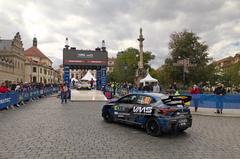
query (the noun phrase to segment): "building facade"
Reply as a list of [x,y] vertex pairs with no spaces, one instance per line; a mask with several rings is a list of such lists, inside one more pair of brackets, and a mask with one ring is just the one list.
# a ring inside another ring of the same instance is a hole
[[236,53],[234,57],[230,56],[214,62],[214,64],[218,65],[217,66],[221,68],[225,68],[232,65],[233,64],[239,63],[240,61],[240,52],[238,53]]
[[25,67],[25,63],[26,59],[24,55],[24,51],[23,44],[21,40],[21,37],[18,31],[12,40],[2,39],[0,39],[0,82],[7,81],[5,80],[11,81],[24,82],[25,78],[24,77]]
[[25,69],[25,80],[26,82],[43,83],[47,84],[50,83],[59,83],[60,81],[60,77],[59,72],[52,67],[52,61],[43,53],[37,48],[37,39],[35,36],[33,39],[33,46],[30,48],[24,51],[24,54],[26,58]]
[[108,58],[108,62],[107,71],[109,73],[113,72],[114,68],[114,66],[116,58],[115,58],[111,57],[113,58]]
[[217,61],[214,61],[213,64],[215,64],[217,68],[221,71],[222,71],[232,65],[238,63],[240,63],[240,52],[238,53],[236,53],[234,57],[230,56]]

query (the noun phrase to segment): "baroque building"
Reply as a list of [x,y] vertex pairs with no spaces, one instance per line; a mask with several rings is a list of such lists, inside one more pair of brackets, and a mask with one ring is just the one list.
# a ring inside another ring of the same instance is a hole
[[213,64],[215,64],[217,68],[221,71],[225,70],[225,69],[234,64],[239,63],[240,63],[240,52],[238,53],[236,53],[234,57],[230,56],[219,60],[218,61],[214,61]]
[[24,68],[25,61],[24,50],[23,45],[20,34],[21,33],[17,32],[13,39],[0,39],[0,82],[7,81],[5,80],[13,81],[24,82],[24,78],[25,66]]
[[42,52],[38,49],[37,44],[37,39],[35,36],[33,39],[33,46],[30,48],[24,51],[24,54],[26,58],[25,69],[25,81],[29,82],[46,83],[44,84],[51,83],[56,83],[60,82],[60,78],[61,78],[58,71],[54,70],[54,69],[52,66],[52,61]]

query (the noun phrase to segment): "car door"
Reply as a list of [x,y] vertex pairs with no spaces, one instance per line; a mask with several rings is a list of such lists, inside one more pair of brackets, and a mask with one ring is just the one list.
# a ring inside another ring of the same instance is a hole
[[146,122],[145,120],[147,119],[146,116],[148,115],[152,115],[152,108],[151,103],[155,102],[155,100],[151,97],[147,95],[138,95],[136,99],[133,104],[132,103],[129,107],[128,113],[131,114],[128,117],[128,121],[130,121],[132,123],[138,124],[142,124]]
[[124,120],[129,120],[130,114],[131,116],[130,111],[134,104],[136,104],[137,95],[134,94],[128,95],[120,99],[117,103],[117,105],[115,105],[114,110],[115,112],[114,113],[116,118]]
[[155,100],[150,96],[146,95],[139,95],[137,98],[136,103],[133,108],[133,114],[138,116],[141,115],[139,116],[146,115],[151,115],[152,113],[152,109],[151,102],[152,104]]

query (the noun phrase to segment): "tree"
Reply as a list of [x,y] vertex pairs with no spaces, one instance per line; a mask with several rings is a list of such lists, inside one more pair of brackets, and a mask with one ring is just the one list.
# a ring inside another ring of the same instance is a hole
[[[165,60],[165,64],[162,67],[162,73],[170,79],[167,80],[171,82],[175,81],[183,83],[183,67],[177,67],[172,65],[178,61],[178,60],[189,59],[189,62],[195,65],[194,67],[189,68],[189,71],[186,78],[187,78],[187,83],[196,83],[209,80],[209,74],[213,74],[211,73],[212,69],[208,68],[208,63],[210,62],[211,58],[208,57],[208,47],[205,43],[200,41],[200,37],[198,37],[195,33],[186,31],[185,29],[183,32],[176,32],[170,35],[169,49],[170,51],[170,57]],[[160,78],[164,78],[166,77],[162,77]]]
[[[128,82],[134,83],[135,75],[136,75],[136,71],[138,67],[139,56],[139,52],[137,49],[133,48],[129,48],[124,51],[120,52],[117,57],[114,66],[114,70],[113,72],[109,74],[109,81],[123,82],[127,81]],[[151,52],[147,51],[145,52],[144,53],[144,67],[146,68],[150,68],[150,66],[148,64],[149,61],[155,58],[155,57]]]

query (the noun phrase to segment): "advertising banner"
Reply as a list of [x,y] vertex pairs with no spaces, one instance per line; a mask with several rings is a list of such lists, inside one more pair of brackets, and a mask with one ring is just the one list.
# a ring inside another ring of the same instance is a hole
[[70,83],[70,70],[69,66],[64,66],[64,83]]
[[99,90],[101,90],[101,69],[98,69],[97,72],[97,81],[96,82],[98,91]]
[[106,72],[106,70],[107,72],[106,67],[103,67],[101,70],[101,87],[106,86],[107,82],[107,76]]
[[71,50],[64,50],[63,53],[63,64],[65,65],[69,65],[69,66],[73,65],[84,66],[107,66],[108,54],[106,51],[102,51],[84,50],[73,50],[69,49]]

